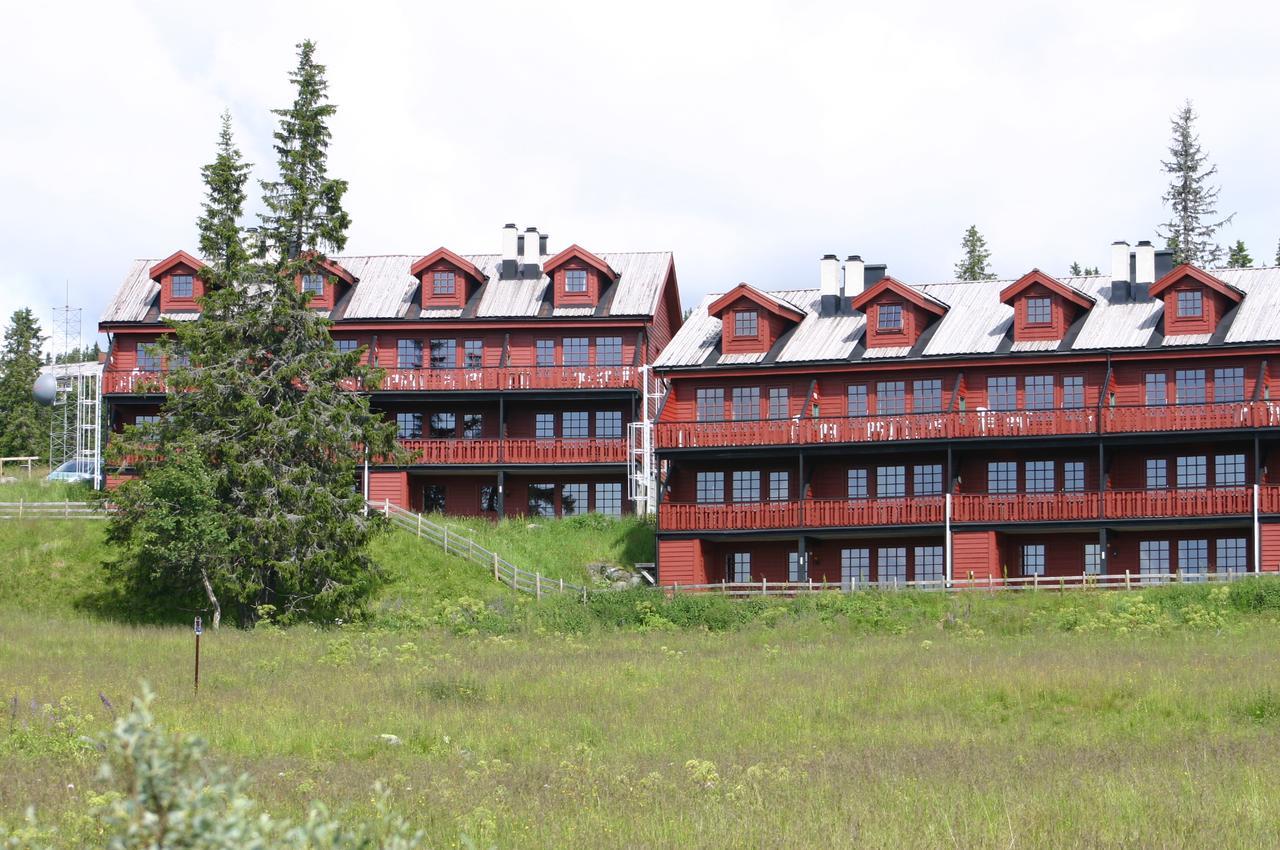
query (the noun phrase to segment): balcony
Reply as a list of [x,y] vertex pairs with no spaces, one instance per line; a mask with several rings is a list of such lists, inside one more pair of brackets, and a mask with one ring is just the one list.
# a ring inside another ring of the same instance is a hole
[[104,370],[102,378],[102,394],[162,394],[166,392],[165,379],[165,373],[161,371],[141,371],[137,370],[127,371]]
[[901,441],[1038,437],[1280,427],[1280,404],[1261,401],[1197,405],[1145,406],[1102,408],[1100,421],[1097,408],[1003,411],[985,410],[866,416],[699,422],[657,422],[654,441],[659,449],[877,443]]
[[413,454],[413,464],[440,465],[549,464],[622,464],[626,462],[627,447],[623,440],[594,439],[401,439],[399,444]]
[[465,369],[385,369],[379,390],[394,392],[441,391],[580,390],[585,389],[639,389],[641,377],[638,368],[630,366],[525,367],[508,366]]

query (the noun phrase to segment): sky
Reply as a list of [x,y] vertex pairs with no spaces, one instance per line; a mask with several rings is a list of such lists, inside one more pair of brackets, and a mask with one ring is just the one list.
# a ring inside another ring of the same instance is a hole
[[46,327],[57,304],[81,306],[86,341],[132,260],[195,250],[201,165],[212,160],[220,112],[230,109],[239,145],[261,179],[274,176],[271,109],[289,105],[297,42],[313,38],[336,104],[329,173],[348,180],[349,253],[424,255],[442,245],[463,253],[497,252],[506,221],[550,233],[553,253],[573,242],[593,251],[672,250],[685,306],[743,280],[764,288],[814,288],[822,254],[858,254],[908,283],[951,278],[964,229],[975,224],[988,240],[996,273],[1015,278],[1034,267],[1059,275],[1074,261],[1106,268],[1111,241],[1151,239],[1169,212],[1162,206],[1170,117],[1187,97],[1195,103],[1201,142],[1219,168],[1221,212],[1236,214],[1220,240],[1244,239],[1259,264],[1274,262],[1280,233],[1280,55],[1270,40],[1280,28],[1280,4],[1256,2],[912,2],[516,2],[201,2],[7,3],[0,55],[0,316],[31,306]]

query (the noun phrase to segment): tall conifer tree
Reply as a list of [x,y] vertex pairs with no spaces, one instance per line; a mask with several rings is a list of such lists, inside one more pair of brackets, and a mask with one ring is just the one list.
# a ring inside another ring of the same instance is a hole
[[1253,260],[1242,240],[1238,240],[1235,244],[1230,247],[1227,263],[1228,268],[1248,268],[1253,266]]
[[202,214],[197,221],[200,252],[208,265],[202,272],[202,278],[216,286],[226,285],[235,281],[250,258],[245,246],[240,222],[246,197],[245,186],[249,178],[251,164],[244,161],[234,142],[230,113],[226,110],[223,114],[215,159],[201,169],[207,192]]
[[1210,184],[1209,179],[1217,174],[1217,166],[1208,164],[1208,156],[1202,148],[1195,130],[1196,114],[1189,99],[1172,119],[1172,138],[1169,149],[1170,160],[1162,162],[1163,169],[1170,177],[1169,187],[1162,199],[1170,208],[1172,218],[1158,228],[1160,235],[1166,239],[1167,247],[1172,250],[1174,264],[1189,263],[1202,267],[1214,267],[1221,261],[1222,249],[1213,239],[1218,231],[1233,218],[1234,214],[1217,221],[1217,201],[1220,189]]
[[955,273],[958,280],[988,280],[997,277],[989,268],[990,253],[984,237],[980,234],[975,225],[971,225],[967,230],[962,241],[962,249],[965,257],[955,266]]
[[49,414],[35,403],[33,387],[43,361],[42,348],[44,339],[41,335],[39,324],[29,307],[15,311],[5,331],[3,348],[0,352],[0,456],[47,456],[49,447]]

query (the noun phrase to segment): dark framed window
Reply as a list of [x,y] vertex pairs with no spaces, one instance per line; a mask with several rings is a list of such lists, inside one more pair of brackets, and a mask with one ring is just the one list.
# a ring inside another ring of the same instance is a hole
[[942,411],[942,381],[938,379],[925,379],[913,381],[913,413],[933,413]]
[[1203,293],[1197,289],[1178,290],[1176,294],[1176,304],[1177,318],[1200,318],[1203,314]]
[[451,369],[457,367],[457,341],[453,339],[431,339],[430,344],[430,365],[432,369]]
[[881,584],[898,584],[907,582],[907,549],[903,547],[881,547],[877,553],[878,579]]
[[564,338],[563,342],[562,361],[564,366],[584,366],[589,365],[589,339],[585,337]]
[[446,489],[444,485],[438,484],[428,484],[423,486],[423,512],[444,514],[446,510]]
[[432,291],[435,296],[451,296],[456,294],[456,278],[454,273],[449,271],[434,271],[432,278]]
[[1054,388],[1054,379],[1052,375],[1035,375],[1024,378],[1025,408],[1033,410],[1051,409],[1055,407]]
[[1052,303],[1049,297],[1027,297],[1026,302],[1026,320],[1028,324],[1049,324],[1052,320]]
[[1045,569],[1045,544],[1024,544],[1021,548],[1022,571],[1024,576],[1043,576]]
[[555,515],[554,495],[556,486],[552,483],[544,483],[540,484],[530,484],[528,488],[528,512],[531,517],[550,517]]
[[1063,376],[1063,390],[1062,407],[1068,409],[1076,409],[1083,408],[1085,403],[1084,388],[1084,376]]
[[1206,400],[1206,374],[1204,369],[1175,370],[1175,381],[1176,403],[1181,404],[1203,404]]
[[1085,490],[1085,463],[1081,461],[1065,461],[1063,465],[1063,491],[1068,492],[1081,492]]
[[1237,454],[1215,455],[1215,486],[1222,487],[1241,487],[1246,485],[1246,455],[1237,453]]
[[1158,458],[1156,459],[1147,459],[1145,463],[1145,489],[1168,489],[1168,464],[1166,459]]
[[1216,543],[1216,567],[1219,572],[1242,573],[1248,570],[1248,542],[1246,538],[1219,538]]
[[594,512],[609,516],[622,516],[622,484],[617,482],[600,482],[595,484],[595,501]]
[[483,415],[479,413],[465,413],[462,417],[462,437],[466,439],[480,439],[483,435]]
[[554,439],[556,435],[555,424],[556,418],[554,413],[535,413],[535,439]]
[[190,358],[189,354],[181,350],[173,350],[168,357],[168,369],[178,369],[190,367]]
[[597,337],[596,342],[596,366],[622,366],[623,350],[621,337]]
[[737,420],[755,420],[759,418],[760,412],[760,391],[758,387],[735,387],[731,389],[732,409],[732,419]]
[[988,462],[988,492],[994,494],[1011,494],[1018,492],[1018,466],[1017,462],[999,461]]
[[915,581],[940,581],[944,579],[944,549],[940,546],[919,546],[914,548]]
[[743,583],[750,582],[752,577],[751,560],[751,553],[733,553],[728,556],[728,565],[731,572],[731,581],[738,583]]
[[943,468],[941,464],[925,464],[913,466],[913,491],[915,496],[934,496],[943,494]]
[[758,312],[754,310],[739,310],[734,312],[734,332],[736,337],[748,337],[753,338],[758,336]]
[[161,416],[154,414],[139,414],[134,417],[134,426],[144,426],[157,424],[161,421]]
[[585,439],[589,437],[589,411],[563,411],[561,417],[561,437],[565,439]]
[[724,473],[719,471],[703,471],[696,474],[696,501],[701,504],[715,504],[724,502]]
[[302,277],[302,292],[316,296],[323,296],[325,280],[323,274],[304,274]]
[[456,415],[450,412],[431,413],[429,421],[430,433],[431,438],[453,438],[457,436]]
[[465,368],[479,368],[483,366],[484,358],[483,352],[484,350],[483,340],[472,339],[463,341],[463,359]]
[[1005,411],[1017,409],[1017,378],[1010,376],[1000,376],[998,377],[988,377],[987,384],[988,408],[992,410]]
[[862,500],[868,498],[869,493],[868,488],[868,470],[864,468],[850,468],[847,473],[847,498],[851,500]]
[[154,343],[140,343],[137,348],[137,367],[143,371],[161,371],[163,367],[163,358],[159,346]]
[[190,298],[194,296],[194,275],[179,274],[171,276],[171,295],[175,298]]
[[732,496],[734,502],[760,502],[760,488],[761,476],[758,470],[735,470],[732,474]]
[[883,381],[877,383],[876,405],[877,415],[900,415],[905,413],[905,381]]
[[418,339],[398,339],[397,344],[397,369],[420,369],[423,364],[423,342]]
[[1243,401],[1245,396],[1245,384],[1244,369],[1240,367],[1230,367],[1228,368],[1218,368],[1214,370],[1213,398],[1215,402],[1236,402]]
[[1194,576],[1202,576],[1208,572],[1209,560],[1208,539],[1183,539],[1178,541],[1178,567],[1180,572]]
[[1025,465],[1025,492],[1030,493],[1051,493],[1055,491],[1055,465],[1053,461],[1028,461]]
[[724,420],[725,406],[724,392],[723,388],[697,388],[695,395],[695,410],[696,420],[700,422],[718,422]]
[[622,413],[618,411],[595,411],[595,438],[600,439],[620,439],[622,435]]
[[1168,574],[1170,570],[1170,553],[1169,540],[1151,540],[1139,542],[1139,560],[1140,574]]
[[850,417],[864,417],[868,415],[868,393],[866,384],[849,384],[846,391],[846,415]]
[[335,339],[334,344],[337,351],[344,354],[352,353],[358,350],[359,346],[358,341],[353,339]]
[[804,559],[799,552],[793,551],[788,552],[788,582],[802,582],[808,580],[807,566]]
[[423,414],[419,412],[401,412],[396,414],[398,437],[402,439],[415,439],[422,437]]
[[589,495],[590,485],[586,483],[567,483],[562,486],[561,495],[561,512],[563,516],[570,516],[587,513],[589,508]]
[[555,341],[551,339],[539,339],[535,341],[535,365],[539,367],[551,367],[555,365]]
[[480,508],[483,513],[497,513],[498,509],[498,490],[496,485],[485,485],[480,488]]
[[847,548],[841,550],[841,580],[845,585],[866,584],[870,582],[870,548]]
[[1207,456],[1180,456],[1176,458],[1177,480],[1177,488],[1205,488],[1207,484]]
[[785,387],[775,387],[768,390],[768,417],[771,419],[784,419],[789,417],[789,390]]
[[877,498],[900,498],[906,496],[906,467],[898,464],[893,466],[878,466],[876,473],[876,492]]
[[768,475],[768,499],[772,501],[785,501],[790,499],[790,486],[789,471],[781,470],[783,471],[771,471]]
[[903,327],[903,308],[901,304],[892,303],[880,305],[877,310],[877,330],[882,331],[901,331]]
[[585,293],[588,291],[587,282],[587,271],[579,269],[571,269],[566,271],[565,276],[565,290],[569,293]]
[[1103,555],[1101,545],[1096,543],[1086,543],[1084,546],[1084,572],[1088,575],[1098,575],[1102,574],[1103,568]]
[[1167,375],[1163,372],[1149,372],[1144,375],[1144,404],[1151,406],[1167,404]]

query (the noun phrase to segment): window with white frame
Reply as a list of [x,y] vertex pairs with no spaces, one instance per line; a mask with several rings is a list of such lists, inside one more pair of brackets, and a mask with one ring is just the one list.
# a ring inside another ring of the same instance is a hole
[[418,339],[398,339],[397,344],[397,369],[421,369],[423,364],[423,342]]
[[1045,544],[1023,544],[1021,548],[1021,559],[1022,575],[1029,577],[1045,575]]
[[863,384],[849,384],[846,391],[846,415],[850,417],[861,417],[868,415],[868,399],[867,386]]
[[732,474],[732,493],[734,502],[745,503],[751,503],[760,501],[760,472],[755,470],[735,470]]
[[1242,573],[1248,570],[1248,542],[1246,538],[1221,538],[1216,541],[1216,567],[1218,572],[1235,573]]
[[1055,491],[1055,463],[1051,461],[1028,461],[1025,465],[1025,492],[1030,493],[1051,493]]
[[622,366],[623,350],[621,337],[597,337],[596,342],[596,366]]
[[847,474],[847,498],[851,500],[859,500],[868,498],[868,470],[864,468],[850,468]]
[[585,337],[572,337],[563,339],[562,349],[563,365],[568,366],[589,366],[589,339]]
[[586,411],[563,411],[561,415],[561,437],[565,439],[585,439],[590,437],[589,428],[590,414]]
[[400,412],[396,414],[397,431],[399,439],[416,439],[422,437],[423,414],[419,412]]
[[901,304],[890,304],[881,304],[877,309],[879,331],[901,331],[903,327],[903,308]]
[[736,337],[754,338],[758,336],[758,312],[754,310],[737,310],[734,314],[734,332]]
[[456,415],[451,412],[437,412],[429,416],[430,437],[440,439],[456,437]]
[[1078,409],[1084,407],[1084,376],[1063,376],[1063,390],[1062,407],[1066,409]]
[[556,420],[555,413],[535,413],[535,439],[554,439],[556,435],[555,424]]
[[987,464],[988,486],[988,492],[992,494],[1011,494],[1018,492],[1018,466],[1017,462],[999,461],[992,461]]
[[1203,293],[1197,289],[1186,289],[1176,291],[1176,312],[1178,318],[1200,318],[1203,314]]
[[1149,540],[1139,542],[1139,560],[1140,574],[1168,574],[1170,570],[1170,551],[1169,540]]
[[696,476],[696,499],[699,504],[716,504],[724,502],[724,473],[719,471],[699,471]]
[[571,516],[588,513],[589,505],[589,485],[585,483],[567,483],[562,486],[561,493],[561,511],[563,516]]
[[899,415],[905,413],[905,381],[883,381],[877,383],[876,400],[877,415]]
[[1179,456],[1176,461],[1177,481],[1177,488],[1205,488],[1207,484],[1207,456]]
[[1214,370],[1213,398],[1215,402],[1236,402],[1243,401],[1245,396],[1245,384],[1244,369],[1240,367],[1231,367],[1229,368],[1218,368]]
[[942,546],[919,546],[914,548],[915,576],[916,581],[942,581],[944,577],[944,551]]
[[1103,571],[1103,563],[1102,548],[1101,544],[1095,543],[1086,543],[1084,547],[1084,571],[1086,575],[1100,575]]
[[456,294],[456,279],[454,273],[449,271],[434,271],[432,278],[432,291],[434,296],[451,296]]
[[580,269],[571,269],[566,271],[565,276],[565,290],[569,293],[583,293],[587,292],[587,271]]
[[912,405],[914,413],[933,413],[942,411],[942,381],[938,379],[922,379],[913,381],[913,394]]
[[1209,565],[1208,540],[1204,539],[1178,540],[1178,567],[1184,578],[1188,580],[1202,579],[1207,574]]
[[1063,466],[1063,491],[1068,492],[1080,492],[1085,490],[1085,463],[1081,461],[1064,461]]
[[907,549],[903,547],[880,547],[877,553],[878,579],[881,584],[895,585],[905,583],[907,579]]
[[1145,489],[1166,489],[1168,485],[1168,464],[1166,459],[1159,458],[1145,460]]
[[1167,404],[1167,375],[1163,372],[1149,372],[1144,375],[1144,404],[1151,406]]
[[1175,370],[1175,391],[1177,404],[1203,404],[1206,400],[1206,374],[1204,369]]
[[620,439],[622,435],[622,413],[618,411],[595,411],[595,438],[600,439]]
[[1049,297],[1027,297],[1026,302],[1027,324],[1049,324],[1052,320],[1052,303]]
[[876,472],[876,492],[878,498],[900,498],[906,496],[906,467],[899,465],[879,466]]
[[320,274],[304,274],[302,277],[302,291],[313,296],[322,296],[324,292],[324,276]]
[[551,517],[555,515],[554,497],[555,487],[554,483],[543,483],[539,484],[530,484],[528,488],[528,512],[530,517]]
[[844,585],[864,585],[870,582],[870,550],[866,548],[843,548],[841,552],[841,580]]
[[1246,458],[1244,454],[1215,455],[1215,475],[1214,482],[1216,487],[1241,487],[1246,485]]
[[934,496],[941,495],[943,491],[943,468],[941,464],[922,464],[913,466],[913,491],[915,496]]
[[176,274],[171,277],[171,295],[175,298],[192,298],[194,294],[194,276],[185,274]]
[[714,422],[723,421],[725,410],[724,388],[697,388],[695,395],[695,412],[696,420],[700,422]]
[[594,511],[599,514],[610,516],[622,516],[622,484],[618,482],[598,482],[595,486],[595,502]]
[[751,562],[751,553],[733,553],[729,555],[729,566],[731,574],[731,581],[738,583],[743,583],[750,582],[752,577]]
[[552,339],[539,339],[535,341],[535,365],[538,367],[551,367],[555,365],[555,341]]
[[784,470],[779,471],[775,470],[768,473],[768,498],[772,501],[784,501],[790,499],[790,485],[789,472]]
[[1017,409],[1017,381],[1015,377],[1009,376],[987,377],[988,409],[1003,411]]
[[1025,405],[1027,409],[1037,410],[1050,409],[1055,407],[1054,388],[1054,379],[1052,375],[1036,375],[1026,377],[1024,381],[1025,393]]
[[768,418],[773,419],[785,419],[789,417],[789,390],[785,387],[773,387],[768,390]]
[[430,344],[430,368],[435,369],[452,369],[457,367],[457,341],[453,339],[431,339]]
[[732,419],[737,420],[755,420],[759,418],[760,408],[760,391],[758,387],[735,387],[731,389],[732,409]]
[[463,361],[466,368],[479,368],[483,366],[483,340],[470,339],[464,341]]
[[793,582],[802,582],[808,580],[806,559],[802,557],[800,552],[788,552],[788,581]]

